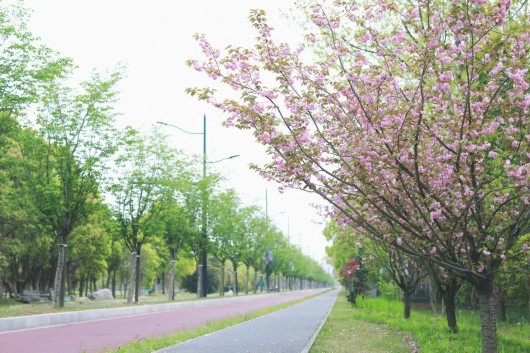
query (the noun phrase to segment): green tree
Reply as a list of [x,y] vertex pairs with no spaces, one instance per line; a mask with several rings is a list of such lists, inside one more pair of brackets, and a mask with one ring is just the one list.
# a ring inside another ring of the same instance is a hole
[[152,243],[144,244],[141,255],[140,268],[140,273],[141,283],[143,288],[153,288],[160,264],[162,260],[158,255],[157,251],[153,247]]
[[[214,191],[217,187],[220,180],[220,176],[214,173],[210,173],[205,179],[196,177],[195,181],[191,180],[184,184],[182,191],[185,203],[185,207],[188,212],[188,216],[193,227],[200,232],[193,232],[193,236],[190,238],[189,247],[190,253],[195,260],[198,273],[201,274],[203,248],[209,251],[212,245],[209,239],[211,233],[212,223],[207,221],[208,217],[206,217],[206,233],[209,236],[205,239],[202,229],[204,213],[208,214],[209,195],[213,195]],[[218,279],[216,279],[210,284],[212,277],[209,273],[207,278],[208,286],[207,291],[217,288]],[[197,296],[200,297],[200,286],[196,284],[192,286],[188,283],[187,288],[195,288],[197,292]],[[187,277],[187,282],[197,280],[198,276]]]
[[[236,297],[239,293],[238,268],[245,256],[245,252],[249,242],[249,236],[251,232],[251,219],[253,214],[256,210],[256,206],[247,206],[245,207],[239,206],[235,213],[230,221],[234,224],[235,228],[230,238],[228,253],[228,258],[232,264],[232,268],[234,273],[234,290]],[[247,267],[247,281],[248,283],[248,265]],[[247,287],[246,283],[245,282],[245,287]]]
[[245,219],[247,229],[242,246],[241,261],[246,267],[246,276],[247,282],[245,285],[245,294],[248,294],[250,277],[250,268],[254,266],[254,280],[250,283],[250,288],[253,288],[254,294],[257,289],[257,265],[261,255],[258,250],[259,244],[259,236],[267,229],[268,223],[265,217],[261,213],[259,208],[255,206],[250,206],[246,208],[249,215]]
[[59,248],[54,287],[54,302],[56,307],[64,307],[64,296],[66,252],[68,242],[71,232],[86,220],[94,210],[100,190],[100,182],[107,167],[104,162],[115,152],[115,130],[112,124],[116,115],[112,105],[116,98],[115,86],[121,78],[120,71],[114,71],[106,77],[94,73],[89,80],[81,84],[81,92],[66,86],[61,82],[50,83],[38,115],[39,134],[47,143],[46,147],[38,150],[39,154],[33,157],[40,159],[34,174],[33,185],[34,202],[40,213],[42,222],[48,225],[57,239]]
[[115,161],[117,170],[109,182],[108,190],[112,198],[111,208],[117,221],[120,237],[131,252],[131,278],[128,299],[130,303],[134,292],[134,301],[138,302],[140,279],[140,266],[142,246],[150,241],[156,232],[153,222],[158,216],[161,208],[153,207],[164,199],[168,183],[175,169],[176,156],[179,152],[168,147],[167,138],[159,133],[156,129],[150,135],[141,133],[133,128],[127,127],[123,135],[122,145]]
[[227,260],[234,258],[237,251],[234,247],[234,240],[238,235],[238,214],[240,201],[234,190],[232,189],[209,198],[208,216],[209,225],[211,232],[211,248],[213,256],[220,262],[220,284],[219,292],[220,296],[224,296],[225,286],[225,265]]
[[8,128],[14,124],[14,120],[20,117],[31,103],[39,102],[45,86],[66,74],[72,65],[70,59],[62,58],[54,51],[40,43],[40,41],[30,33],[27,27],[29,16],[21,1],[12,5],[0,4],[0,127],[0,132],[4,133]]
[[[23,163],[19,152],[18,137],[21,130],[19,123],[29,105],[38,102],[45,86],[62,76],[67,72],[71,65],[70,60],[59,57],[56,52],[41,44],[38,39],[29,32],[27,25],[29,17],[21,2],[17,2],[13,5],[0,4],[0,186],[0,256],[4,265],[0,270],[0,288],[4,279],[5,270],[10,268],[8,258],[3,255],[8,236],[12,246],[18,234],[24,236],[28,232],[20,228],[34,223],[32,213],[29,209],[28,199],[22,175],[18,174],[20,170],[11,169],[14,165]],[[28,271],[27,275],[32,276],[33,271]],[[9,291],[17,291],[14,287]],[[10,252],[15,248],[11,247]]]
[[382,246],[377,242],[373,242],[372,253],[377,258],[382,270],[383,268],[393,281],[401,290],[403,297],[404,309],[403,316],[406,320],[410,318],[411,308],[411,298],[420,280],[424,278],[427,274],[425,268],[421,262],[417,261],[413,258],[407,256],[401,252],[386,246]]
[[188,210],[183,206],[178,204],[174,201],[169,201],[163,205],[160,214],[160,235],[169,251],[170,261],[169,282],[168,287],[169,291],[168,296],[169,300],[174,300],[175,292],[175,269],[179,253],[187,247],[191,239],[197,236],[198,230],[193,223],[193,219],[190,219]]
[[[90,283],[95,284],[99,278],[105,274],[107,270],[107,260],[111,253],[112,249],[112,239],[103,227],[101,218],[95,216],[89,217],[87,223],[77,227],[72,231],[70,243],[72,248],[68,261],[76,264],[76,277],[79,284],[79,295],[82,296],[85,289],[88,288]],[[73,293],[74,289],[69,286],[69,291]],[[94,284],[93,289],[97,289]],[[74,274],[70,274],[70,277]]]
[[116,296],[117,275],[119,271],[122,264],[122,259],[124,255],[122,242],[117,239],[115,234],[113,234],[111,243],[111,247],[110,252],[106,260],[107,264],[107,281],[106,286],[111,289],[112,294],[115,299]]
[[435,289],[435,294],[431,293],[431,302],[433,304],[435,315],[436,313],[436,304],[438,294],[443,300],[448,326],[451,332],[456,333],[458,332],[457,318],[456,313],[457,295],[462,285],[462,280],[449,271],[432,262],[425,259],[419,259],[427,271],[431,281],[432,285]]
[[5,282],[10,293],[22,294],[28,284],[36,284],[37,280],[34,275],[46,271],[51,259],[48,248],[53,241],[50,236],[49,228],[40,223],[33,206],[31,194],[31,183],[32,167],[31,162],[24,154],[25,146],[33,144],[43,145],[43,141],[37,137],[31,131],[20,128],[17,123],[15,128],[5,135],[6,141],[2,149],[4,153],[0,154],[0,252],[4,257],[4,267],[0,275],[0,281]]
[[350,259],[356,257],[359,252],[359,248],[362,244],[358,238],[354,236],[352,232],[348,231],[346,227],[341,227],[334,221],[330,221],[326,226],[323,232],[324,235],[327,240],[333,242],[328,246],[326,248],[326,252],[334,268],[337,273]]

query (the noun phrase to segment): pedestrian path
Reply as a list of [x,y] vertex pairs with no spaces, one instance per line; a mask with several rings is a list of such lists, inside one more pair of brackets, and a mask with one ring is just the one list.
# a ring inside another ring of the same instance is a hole
[[160,350],[156,353],[291,353],[307,352],[311,345],[315,333],[319,330],[329,311],[336,299],[338,291],[334,290],[298,304],[246,322]]

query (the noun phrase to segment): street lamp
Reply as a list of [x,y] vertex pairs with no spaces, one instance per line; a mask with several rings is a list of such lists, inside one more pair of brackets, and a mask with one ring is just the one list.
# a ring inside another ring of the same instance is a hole
[[[207,225],[207,201],[208,195],[207,195],[206,186],[202,191],[202,200],[201,231],[203,239],[203,245],[201,250],[198,277],[198,289],[199,297],[207,297],[207,246],[208,242]],[[183,129],[178,126],[157,120],[157,123],[163,125],[175,128],[187,134],[194,135],[203,135],[203,180],[206,180],[206,165],[211,164],[238,157],[240,155],[234,155],[215,161],[207,161],[206,156],[206,116],[204,113],[203,118],[203,132],[191,132]]]
[[234,155],[232,155],[228,157],[213,161],[206,161],[207,164],[212,164],[227,160],[235,158],[241,156],[238,154]]

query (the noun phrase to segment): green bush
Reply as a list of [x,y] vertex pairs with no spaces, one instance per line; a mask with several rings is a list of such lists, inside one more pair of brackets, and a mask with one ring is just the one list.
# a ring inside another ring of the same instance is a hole
[[399,293],[397,285],[394,282],[386,280],[382,277],[378,278],[378,282],[377,286],[379,295],[381,298],[393,300],[398,299],[398,293]]
[[[217,293],[219,286],[219,275],[217,270],[213,268],[208,268],[207,274],[208,276],[208,293]],[[195,271],[192,275],[184,276],[182,283],[182,287],[190,293],[197,293],[197,272]]]

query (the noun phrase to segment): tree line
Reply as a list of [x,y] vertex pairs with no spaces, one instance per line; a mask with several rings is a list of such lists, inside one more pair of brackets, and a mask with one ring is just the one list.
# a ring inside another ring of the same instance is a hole
[[[246,280],[253,273],[277,274],[276,278],[288,277],[315,283],[330,282],[330,278],[319,265],[289,243],[281,232],[254,206],[243,206],[235,190],[220,191],[222,175],[212,174],[205,180],[197,170],[198,160],[170,146],[168,138],[155,127],[145,133],[131,127],[119,130],[114,125],[117,114],[113,106],[118,98],[117,86],[123,77],[124,69],[119,67],[107,72],[95,72],[86,80],[78,84],[73,83],[74,63],[41,43],[27,28],[28,15],[20,3],[12,6],[0,5],[0,271],[0,285],[15,297],[28,289],[51,293],[56,307],[64,306],[65,294],[86,293],[100,283],[115,290],[118,284],[127,289],[127,299],[137,301],[143,287],[150,288],[158,277],[163,280],[170,299],[174,299],[175,281],[194,273],[201,249],[205,247],[223,267],[229,262],[235,275],[243,263],[246,267]],[[208,244],[200,234],[202,207],[208,207]],[[266,261],[264,255],[272,249],[274,260]],[[207,203],[201,198],[206,191]]]

